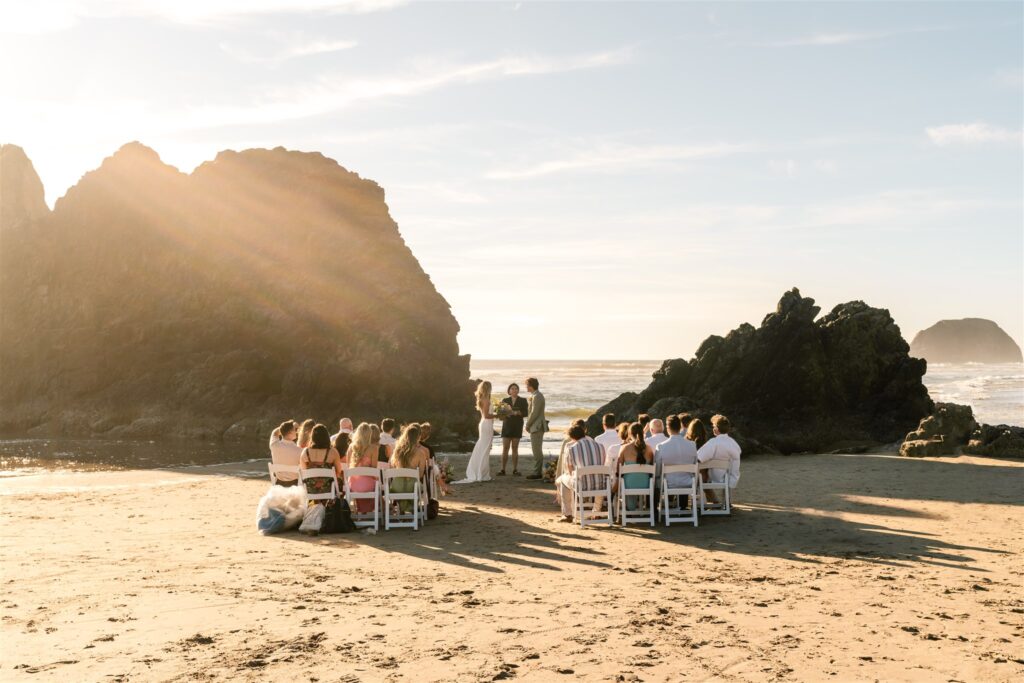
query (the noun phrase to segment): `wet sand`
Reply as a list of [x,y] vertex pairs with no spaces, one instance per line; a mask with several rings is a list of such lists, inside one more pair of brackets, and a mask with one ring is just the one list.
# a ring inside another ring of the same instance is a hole
[[2,518],[0,680],[304,680],[308,681],[573,680],[641,681],[684,680],[1020,680],[1024,673],[1024,523],[1024,461],[965,457],[911,460],[884,456],[754,457],[745,462],[734,517],[703,519],[700,527],[585,529],[558,522],[550,486],[510,477],[462,488],[443,501],[442,516],[423,529],[309,538],[294,533],[264,538],[255,531],[255,507],[268,482],[243,476],[260,464],[175,470],[48,474],[0,479]]

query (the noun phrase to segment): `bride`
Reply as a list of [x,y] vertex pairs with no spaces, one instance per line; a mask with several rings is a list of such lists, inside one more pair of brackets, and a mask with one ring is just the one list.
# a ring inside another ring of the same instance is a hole
[[489,458],[494,434],[493,427],[495,415],[491,414],[491,394],[492,386],[489,381],[483,381],[478,386],[476,392],[476,405],[481,417],[479,424],[478,440],[469,461],[467,468],[466,478],[455,482],[458,484],[491,481]]

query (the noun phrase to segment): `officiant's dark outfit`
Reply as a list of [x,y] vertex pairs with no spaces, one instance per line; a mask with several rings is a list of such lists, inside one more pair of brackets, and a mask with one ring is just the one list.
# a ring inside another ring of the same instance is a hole
[[513,400],[510,396],[503,399],[502,403],[508,405],[512,411],[520,411],[520,416],[510,415],[503,419],[501,433],[501,437],[505,438],[522,439],[523,431],[525,417],[528,411],[528,403],[526,399],[520,396]]

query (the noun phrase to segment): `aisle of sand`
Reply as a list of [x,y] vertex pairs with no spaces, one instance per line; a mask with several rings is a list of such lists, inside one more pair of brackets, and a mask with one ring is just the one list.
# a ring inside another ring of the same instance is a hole
[[254,531],[254,507],[267,482],[234,475],[232,468],[47,475],[0,480],[3,529],[0,679],[85,681],[262,679],[323,681],[550,680],[1020,680],[1024,669],[1024,595],[1022,589],[1024,463],[967,457],[920,460],[873,456],[754,457],[745,463],[736,516],[704,520],[700,527],[593,529],[558,523],[548,487],[512,477],[463,489],[444,501],[443,515],[423,530],[309,539],[301,536],[262,537]]

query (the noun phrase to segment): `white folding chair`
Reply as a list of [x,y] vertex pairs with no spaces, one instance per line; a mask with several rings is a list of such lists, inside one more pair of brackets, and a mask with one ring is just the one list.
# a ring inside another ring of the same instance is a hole
[[[600,464],[600,466],[586,466],[578,468],[575,473],[573,493],[573,508],[581,527],[604,524],[611,526],[614,522],[614,508],[611,498],[611,484],[613,473],[612,468]],[[588,517],[588,513],[592,514],[601,512],[596,502],[599,497],[603,497],[608,501],[607,508],[607,515]],[[598,488],[587,488],[588,483],[599,483]],[[597,478],[594,482],[587,481],[592,478]]]
[[[299,469],[299,476],[303,489],[305,501],[325,500],[324,501],[332,500],[338,497],[339,488],[335,470],[332,468],[313,468],[309,469]],[[330,478],[332,483],[330,492],[325,493],[310,493],[306,487],[306,479]]]
[[272,463],[268,463],[268,469],[270,477],[271,485],[277,484],[279,473],[289,473],[295,475],[293,479],[298,481],[299,475],[299,467],[295,465],[276,464]]
[[[651,527],[655,526],[655,515],[656,501],[654,491],[654,484],[656,469],[654,465],[625,464],[620,468],[618,492],[619,521],[622,526],[626,526],[631,522],[641,523],[648,522]],[[625,483],[625,477],[629,474],[648,474],[648,484],[644,487],[626,488]],[[627,501],[629,497],[639,498],[637,509],[632,511],[627,509]],[[646,503],[647,511],[643,509],[642,503]]]
[[[700,474],[698,464],[677,464],[675,465],[662,465],[661,489],[661,508],[665,526],[669,527],[672,522],[692,522],[694,527],[698,527],[698,495]],[[671,488],[668,484],[668,474],[691,474],[691,482],[689,487],[679,487]],[[690,503],[690,513],[686,514],[685,508],[680,507],[670,507],[670,498],[680,496],[688,496]]]
[[[700,515],[731,515],[730,466],[730,461],[722,459],[714,459],[699,464],[700,470],[706,470],[717,469],[724,470],[724,482],[700,482],[701,491],[699,496],[700,502]],[[711,491],[722,492],[718,503],[709,508],[704,491]]]
[[[389,468],[383,470],[383,490],[385,531],[394,528],[411,528],[416,531],[421,523],[421,486],[418,468]],[[413,491],[404,493],[391,492],[391,481],[401,478],[410,478],[414,480]],[[412,511],[408,513],[399,512],[392,512],[392,505],[400,501],[410,501],[412,505]]]
[[[353,521],[356,527],[372,527],[375,531],[379,529],[381,488],[380,471],[377,467],[349,467],[343,471],[344,481],[344,492],[351,511]],[[352,476],[365,476],[373,479],[374,487],[372,491],[359,492],[351,490],[351,480]],[[373,500],[373,512],[359,512],[356,502],[359,500]]]

